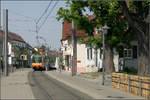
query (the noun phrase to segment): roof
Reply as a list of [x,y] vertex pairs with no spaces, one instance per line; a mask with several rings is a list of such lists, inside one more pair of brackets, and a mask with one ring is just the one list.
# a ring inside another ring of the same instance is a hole
[[[65,21],[63,23],[63,29],[62,36],[62,40],[65,40],[71,37],[72,35],[72,23],[67,23],[69,22]],[[76,30],[75,32],[75,36],[78,37],[88,36],[88,34],[87,32],[86,34],[84,30]],[[90,21],[91,20],[96,16],[92,15],[87,15]]]
[[13,33],[9,33],[8,36],[11,40],[16,40],[21,42],[25,42],[22,37],[18,35]]
[[[22,37],[14,33],[10,32],[8,34],[8,41],[17,40],[15,41],[25,42]],[[4,33],[1,29],[0,32],[0,37],[2,37]]]
[[52,51],[52,53],[56,56],[60,56],[58,57],[62,56],[62,53],[55,50]]
[[2,29],[1,31],[0,29],[0,37],[2,37],[3,33]]

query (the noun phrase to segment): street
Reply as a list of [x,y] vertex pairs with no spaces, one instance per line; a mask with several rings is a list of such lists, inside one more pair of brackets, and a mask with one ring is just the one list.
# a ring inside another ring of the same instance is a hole
[[78,100],[89,99],[93,99],[87,95],[85,95],[85,94],[78,91],[72,88],[65,85],[66,84],[61,83],[58,81],[44,74],[44,72],[37,71],[35,72],[30,72],[28,76],[29,78],[29,83],[31,86],[33,93],[35,97],[35,98],[40,99],[57,100],[57,99],[66,100]]
[[33,72],[33,69],[29,68],[24,68],[26,69],[18,69],[14,72],[13,73],[9,73],[9,76],[7,77],[2,76],[1,79],[1,91],[0,96],[1,94],[1,99],[37,99],[56,100],[75,100],[94,99],[118,99],[116,100],[123,99],[136,100],[138,99],[145,100],[143,97],[134,95],[126,92],[121,91],[117,89],[115,89],[110,86],[102,86],[100,83],[101,79],[97,79],[100,81],[93,80],[93,81],[86,80],[80,77],[81,76],[72,77],[70,73],[65,71],[62,71],[61,73],[58,71],[37,71]]
[[0,95],[0,99],[35,99],[58,100],[87,100],[97,99],[140,100],[150,100],[150,0],[82,0],[46,0],[42,1],[36,0],[14,1],[8,0],[0,0],[0,89],[1,87]]

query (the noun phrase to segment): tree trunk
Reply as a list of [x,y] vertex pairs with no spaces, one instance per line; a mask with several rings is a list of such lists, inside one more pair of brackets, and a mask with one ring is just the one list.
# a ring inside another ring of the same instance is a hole
[[[139,58],[138,59],[138,74],[141,75],[149,75],[150,74],[148,62],[148,56],[143,54],[140,54]],[[142,49],[138,49],[140,50]],[[140,52],[141,51],[139,51],[139,52]]]
[[113,52],[110,47],[110,46],[106,44],[105,49],[105,72],[108,74],[110,74],[115,71],[115,69],[113,59]]
[[149,51],[148,51],[150,47],[149,46],[149,36],[148,38],[149,34],[148,35],[149,31],[149,22],[141,21],[142,20],[137,21],[134,21],[131,16],[132,16],[128,9],[128,8],[125,2],[121,1],[119,2],[122,7],[122,10],[125,17],[126,15],[127,22],[128,20],[129,25],[133,30],[136,33],[138,42],[138,74],[143,75],[150,75],[150,68],[148,63],[148,59]]
[[137,35],[138,43],[138,74],[141,75],[146,75],[146,76],[150,75],[149,59],[149,47],[150,49],[149,44],[149,27],[147,26],[149,26],[146,22],[145,25],[145,31],[143,36],[142,33],[138,33]]

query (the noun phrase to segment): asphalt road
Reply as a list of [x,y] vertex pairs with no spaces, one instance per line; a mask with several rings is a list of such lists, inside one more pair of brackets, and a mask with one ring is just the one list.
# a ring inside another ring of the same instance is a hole
[[77,100],[92,99],[92,98],[85,94],[80,92],[80,91],[74,89],[54,79],[49,76],[45,75],[44,72],[37,71],[35,72],[30,72],[28,76],[30,85],[31,85],[33,93],[36,99],[40,99],[55,100]]

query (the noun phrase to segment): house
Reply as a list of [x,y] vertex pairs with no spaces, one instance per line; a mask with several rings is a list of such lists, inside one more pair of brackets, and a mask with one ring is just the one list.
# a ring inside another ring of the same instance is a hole
[[[77,72],[93,72],[98,71],[98,69],[102,68],[102,51],[99,49],[96,50],[95,48],[89,47],[88,46],[86,43],[81,43],[80,41],[80,37],[86,37],[89,35],[82,30],[76,30],[76,31],[75,35],[77,39],[76,38],[77,42],[76,40],[77,46],[76,45],[77,55]],[[65,21],[64,20],[63,25],[62,39],[61,42],[62,46],[61,49],[63,57],[63,62],[65,66],[66,70],[71,71],[72,61],[72,55],[73,57],[72,50],[72,24]],[[95,32],[94,34],[95,36],[98,35],[98,32]],[[87,16],[91,18],[94,16]]]
[[[89,35],[82,30],[76,30],[76,31],[75,35],[77,39],[76,43],[77,43],[76,47],[77,53],[77,72],[93,72],[97,71],[102,68],[102,63],[103,55],[101,50],[99,49],[96,50],[95,48],[89,47],[88,46],[86,43],[81,43],[80,41],[80,37],[86,37]],[[136,40],[131,42],[132,48],[130,49],[125,48],[123,44],[122,46],[121,44],[123,51],[122,53],[117,53],[115,49],[114,50],[114,56],[113,58],[115,70],[117,72],[123,69],[123,65],[125,67],[137,69],[138,60],[137,55],[137,44],[138,44]],[[73,50],[72,47],[72,23],[67,23],[69,22],[64,21],[62,25],[63,25],[62,36],[61,45],[62,45],[61,49],[63,57],[63,62],[65,66],[66,70],[71,71],[72,63]],[[95,30],[94,34],[95,36],[98,35],[98,32]]]
[[3,35],[1,29],[0,32],[0,58],[2,56],[2,52],[3,44],[3,36],[2,38]]
[[[27,43],[24,41],[22,37],[14,33],[10,32],[8,34],[8,56],[9,54],[8,59],[8,64],[9,66],[16,65],[22,62],[15,60],[17,59],[19,60],[21,56],[21,54],[20,54],[17,52],[22,51],[26,48],[27,51],[25,52],[28,52],[28,56],[26,56],[24,60],[27,60],[25,61],[27,66],[28,65],[30,64],[30,59],[32,52],[33,48]],[[0,47],[1,45],[0,52],[0,56],[4,56],[2,54],[3,49],[2,51],[3,45],[3,40],[2,42],[4,33],[1,29],[0,31]],[[19,58],[16,57],[19,56]],[[23,55],[24,55],[23,53],[22,56]]]
[[131,47],[129,48],[124,47],[123,43],[121,46],[121,48],[123,52],[119,53],[118,56],[119,54],[118,59],[118,67],[117,71],[122,70],[124,69],[122,67],[124,66],[125,69],[125,67],[133,70],[137,70],[138,68],[138,55],[137,57],[138,53],[138,42],[136,39],[130,43],[131,45]]
[[61,57],[62,55],[62,53],[58,51],[54,50],[53,49],[52,54],[58,57]]

